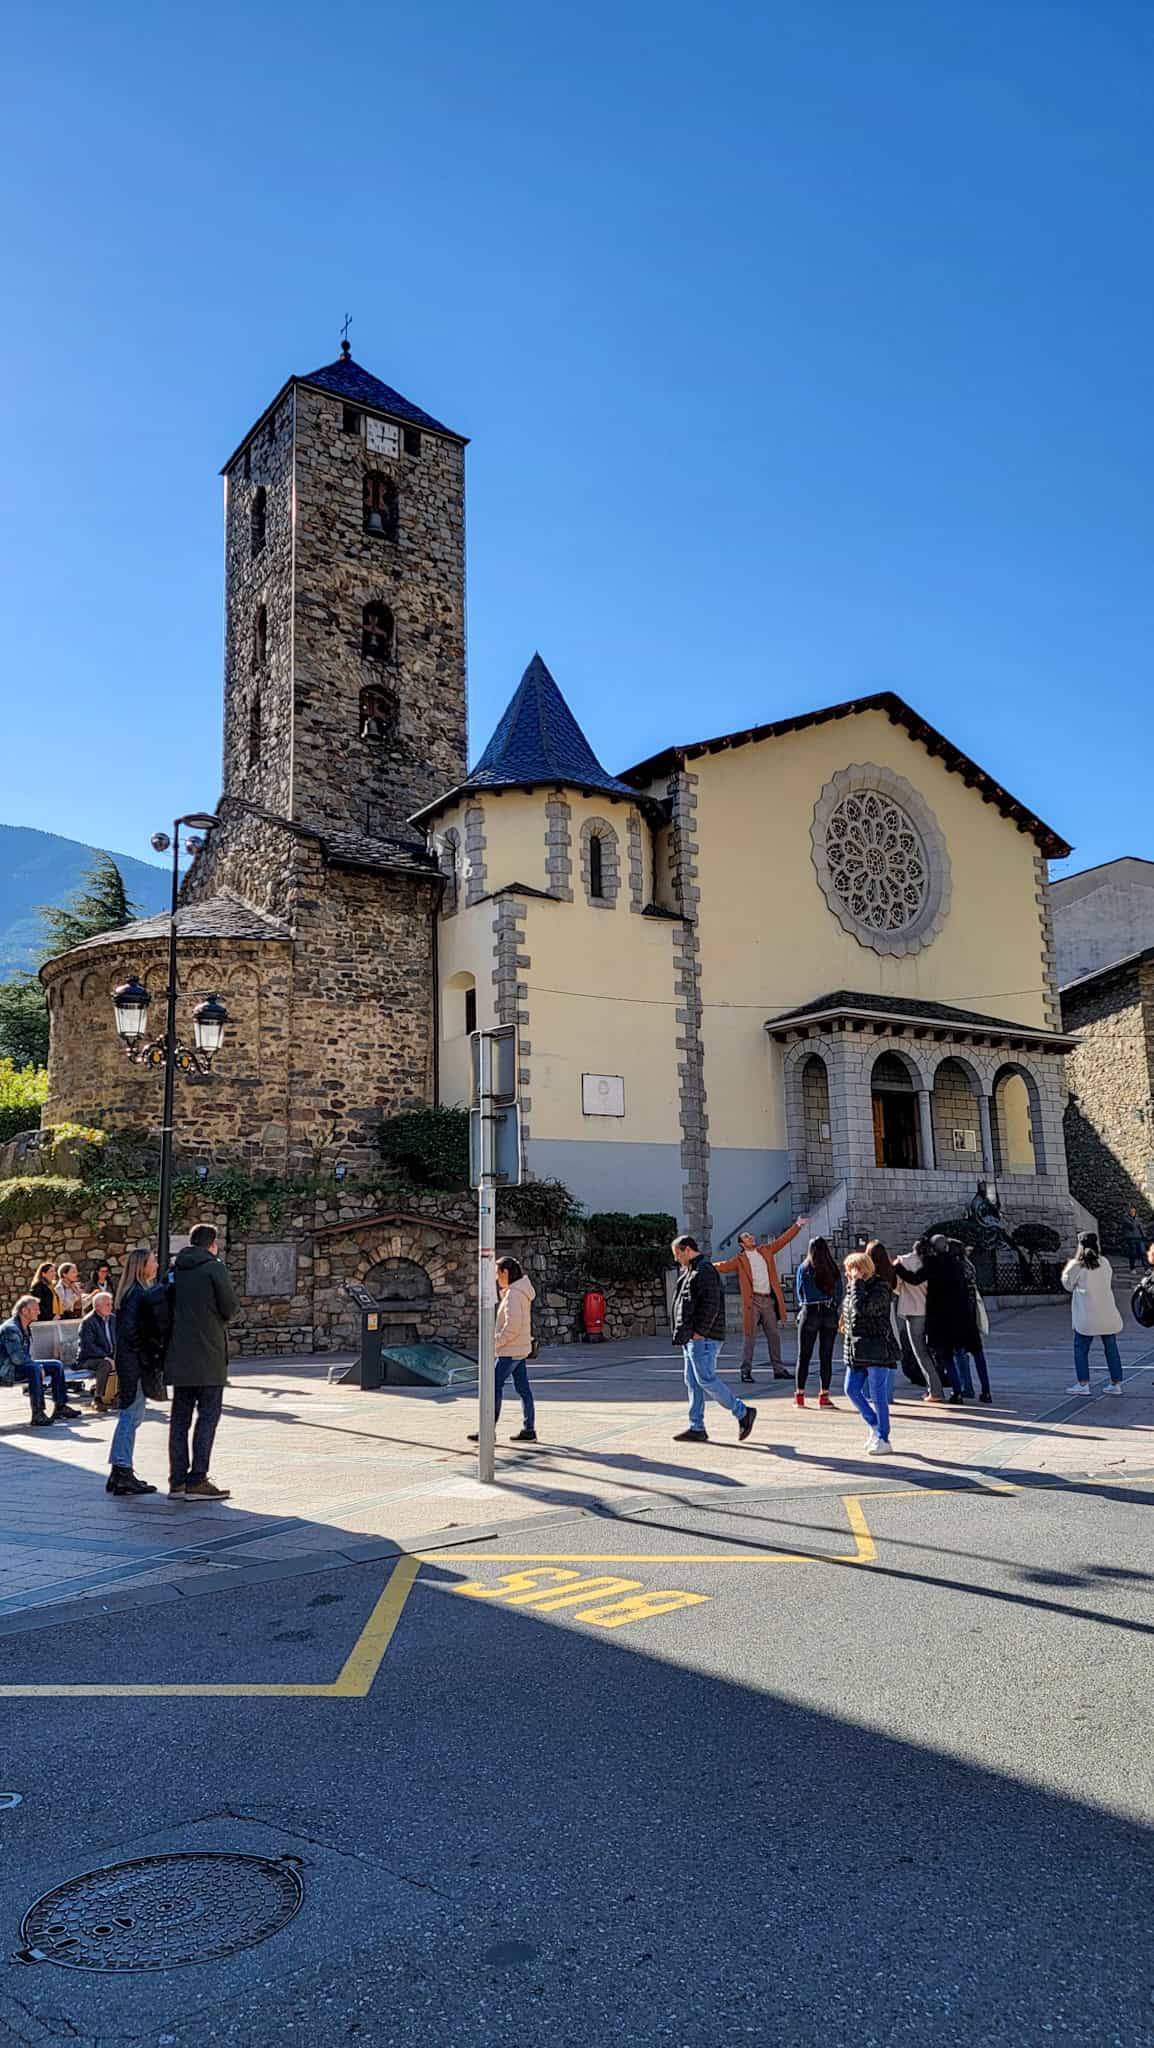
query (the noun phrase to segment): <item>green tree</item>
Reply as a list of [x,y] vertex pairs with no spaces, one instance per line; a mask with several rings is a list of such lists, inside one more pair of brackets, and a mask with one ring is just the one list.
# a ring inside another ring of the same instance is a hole
[[39,1128],[41,1107],[46,1098],[47,1074],[30,1067],[18,1068],[9,1058],[0,1058],[0,1143],[21,1133]]
[[127,925],[139,915],[137,907],[128,899],[121,873],[114,859],[106,853],[98,853],[82,879],[84,884],[64,906],[40,908],[40,914],[47,934],[39,956],[46,961],[69,950],[90,937]]
[[43,1069],[48,1065],[49,1023],[44,991],[36,977],[21,973],[0,985],[0,1061],[8,1060],[17,1068]]

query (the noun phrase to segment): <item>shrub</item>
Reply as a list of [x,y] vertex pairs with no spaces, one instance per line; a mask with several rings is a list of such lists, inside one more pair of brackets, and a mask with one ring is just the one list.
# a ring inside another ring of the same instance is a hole
[[969,1216],[960,1218],[932,1223],[921,1235],[928,1237],[941,1235],[958,1239],[971,1248],[982,1242],[982,1230]]
[[1017,1227],[1012,1233],[1012,1242],[1029,1254],[1053,1254],[1062,1248],[1062,1240],[1060,1234],[1050,1226],[1043,1223],[1027,1222]]
[[44,1174],[0,1181],[0,1231],[13,1228],[20,1223],[38,1220],[61,1211],[78,1215],[82,1213],[89,1199],[89,1191],[85,1183],[76,1178]]
[[567,1188],[557,1180],[543,1179],[524,1182],[518,1187],[499,1190],[499,1213],[502,1221],[514,1222],[526,1230],[562,1229],[575,1223],[580,1216],[580,1206]]
[[642,1244],[604,1244],[593,1241],[585,1247],[584,1270],[589,1278],[599,1281],[657,1279],[674,1264],[668,1245]]
[[469,1184],[469,1112],[461,1107],[438,1107],[406,1112],[383,1121],[378,1130],[377,1143],[383,1158],[394,1170],[417,1186],[446,1190],[461,1190]]
[[593,1212],[586,1220],[585,1227],[590,1244],[620,1246],[660,1245],[666,1253],[677,1230],[676,1217],[658,1212],[643,1212],[635,1215],[622,1212]]
[[11,1058],[0,1058],[0,1143],[39,1127],[41,1110],[47,1094],[47,1070],[31,1066],[17,1067]]

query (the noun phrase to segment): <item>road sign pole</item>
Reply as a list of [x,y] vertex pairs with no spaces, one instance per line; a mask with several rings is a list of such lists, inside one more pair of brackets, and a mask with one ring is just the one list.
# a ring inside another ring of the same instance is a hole
[[479,1405],[478,1480],[485,1485],[495,1483],[495,1251],[496,1193],[493,1177],[492,1136],[492,1041],[482,1033],[479,1044],[478,1103],[480,1114],[480,1169],[478,1191],[478,1381]]

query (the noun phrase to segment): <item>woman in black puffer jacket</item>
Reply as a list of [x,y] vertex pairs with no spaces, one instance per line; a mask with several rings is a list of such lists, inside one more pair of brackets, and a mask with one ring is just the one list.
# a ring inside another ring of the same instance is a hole
[[898,1361],[899,1347],[894,1325],[894,1293],[890,1282],[877,1273],[873,1261],[865,1251],[849,1254],[844,1263],[846,1290],[842,1314],[844,1340],[845,1392],[869,1427],[868,1455],[886,1454],[892,1449],[889,1439],[889,1407],[893,1373]]

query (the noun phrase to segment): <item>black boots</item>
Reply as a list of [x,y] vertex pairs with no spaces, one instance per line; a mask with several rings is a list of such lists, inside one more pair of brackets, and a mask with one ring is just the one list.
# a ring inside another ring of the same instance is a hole
[[156,1487],[141,1480],[134,1473],[131,1467],[112,1466],[106,1484],[106,1492],[115,1496],[129,1496],[151,1494],[157,1491]]

